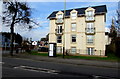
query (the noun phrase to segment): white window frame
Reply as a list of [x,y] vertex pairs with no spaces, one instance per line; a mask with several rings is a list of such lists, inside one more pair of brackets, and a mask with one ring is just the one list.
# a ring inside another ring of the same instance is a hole
[[71,47],[71,53],[74,54],[76,53],[76,47]]
[[63,15],[62,14],[58,14],[58,19],[62,19],[63,17]]
[[77,15],[77,12],[72,12],[71,15],[71,19],[76,19]]
[[76,31],[76,23],[72,23],[71,26],[71,31]]
[[63,14],[57,14],[57,18],[56,23],[63,23]]
[[61,46],[57,46],[57,53],[62,53],[62,47]]
[[62,25],[58,25],[57,28],[57,33],[60,34],[62,33]]
[[90,47],[88,47],[87,50],[87,54],[90,55],[94,55],[94,48]]
[[93,10],[89,10],[91,11],[87,11],[86,16],[92,17],[93,16],[94,16]]
[[[57,44],[58,43],[62,43],[62,38],[62,35],[58,35],[57,37]],[[61,39],[58,39],[58,36],[61,36]],[[58,42],[59,41],[61,41],[61,42]]]
[[94,11],[92,10],[88,11],[86,13],[86,20],[94,20]]
[[86,28],[87,26],[86,31],[88,33],[94,33],[94,23],[87,23],[86,26],[87,24]]
[[94,44],[94,35],[87,35],[87,44]]
[[77,43],[75,42],[77,41],[73,42],[73,37],[76,41],[76,35],[71,35],[71,42],[73,43]]

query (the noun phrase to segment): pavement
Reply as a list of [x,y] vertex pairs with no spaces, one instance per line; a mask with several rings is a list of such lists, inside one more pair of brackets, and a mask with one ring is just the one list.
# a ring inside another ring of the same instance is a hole
[[[65,59],[58,57],[53,57],[45,56],[41,56],[26,54],[16,54],[13,56],[11,57],[18,58],[29,59],[37,61],[41,61],[52,62],[62,63],[66,64],[79,65],[84,65],[93,66],[100,67],[115,68],[120,69],[119,64],[120,66],[120,62],[114,62],[116,61],[112,62],[114,61],[109,61],[95,60],[81,59],[73,59],[63,58]],[[12,56],[6,55],[2,56],[5,57],[10,57]]]

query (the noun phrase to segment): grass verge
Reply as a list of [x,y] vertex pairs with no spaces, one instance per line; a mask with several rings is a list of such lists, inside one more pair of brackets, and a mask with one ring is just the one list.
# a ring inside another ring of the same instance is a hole
[[[113,54],[109,54],[108,57],[104,57],[92,56],[71,56],[73,55],[68,56],[64,56],[64,57],[65,58],[79,59],[83,59],[94,60],[98,60],[109,61],[113,61],[120,62],[120,58],[117,57]],[[44,52],[39,52],[39,53],[36,51],[31,51],[30,54],[33,55],[44,56],[48,56],[48,55],[47,51],[46,53]],[[62,54],[57,54],[56,56],[60,58],[62,58],[63,56]]]

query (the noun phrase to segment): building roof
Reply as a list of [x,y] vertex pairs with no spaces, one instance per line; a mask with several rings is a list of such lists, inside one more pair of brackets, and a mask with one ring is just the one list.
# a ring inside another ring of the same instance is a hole
[[[106,5],[102,5],[98,6],[90,6],[95,9],[95,14],[106,13],[107,11]],[[74,9],[74,10],[78,11],[78,15],[84,15],[85,14],[85,10],[89,7],[86,7],[82,8],[78,8]],[[55,18],[56,17],[56,13],[60,12],[59,11],[55,11],[51,13],[48,17],[50,19],[51,18]],[[73,9],[68,9],[70,10],[66,10],[66,12],[65,16],[70,16],[70,13]],[[63,12],[64,14],[64,10],[60,10]]]

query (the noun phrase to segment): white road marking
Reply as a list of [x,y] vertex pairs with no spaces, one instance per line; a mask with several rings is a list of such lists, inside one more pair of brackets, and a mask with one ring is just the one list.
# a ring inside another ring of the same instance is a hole
[[17,69],[21,69],[31,71],[40,72],[53,74],[58,74],[59,72],[60,71],[50,69],[40,68],[33,67],[27,66],[18,66],[13,68]]
[[96,79],[102,78],[102,76],[94,75],[92,76]]
[[4,62],[0,62],[0,64],[4,64]]

